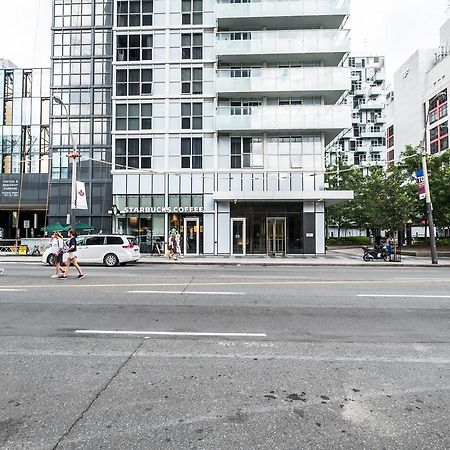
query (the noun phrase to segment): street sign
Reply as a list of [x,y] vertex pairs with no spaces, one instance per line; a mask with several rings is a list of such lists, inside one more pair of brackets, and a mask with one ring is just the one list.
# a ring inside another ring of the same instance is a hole
[[419,197],[420,199],[424,199],[426,198],[425,181],[423,170],[424,169],[418,169],[416,172],[416,176],[418,188]]
[[23,224],[24,229],[29,229],[30,227],[30,220],[24,220]]

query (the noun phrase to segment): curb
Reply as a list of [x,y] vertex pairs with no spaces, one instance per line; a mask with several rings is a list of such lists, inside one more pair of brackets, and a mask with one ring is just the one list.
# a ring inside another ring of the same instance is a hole
[[[382,262],[384,261],[371,262],[347,261],[343,260],[334,262],[326,261],[319,261],[315,262],[310,260],[284,261],[280,262],[270,261],[243,261],[235,260],[231,261],[221,260],[213,260],[209,261],[201,260],[180,260],[182,261],[156,260],[141,259],[134,265],[185,265],[200,266],[204,265],[225,266],[233,266],[237,267],[244,266],[277,267],[312,267],[316,266],[323,267],[367,267],[371,268],[412,267],[420,267],[425,268],[429,267],[442,268],[450,268],[450,261],[434,265],[430,263],[420,262]],[[32,265],[45,265],[41,262],[39,257],[22,257],[18,258],[8,257],[0,257],[0,264],[6,263]]]

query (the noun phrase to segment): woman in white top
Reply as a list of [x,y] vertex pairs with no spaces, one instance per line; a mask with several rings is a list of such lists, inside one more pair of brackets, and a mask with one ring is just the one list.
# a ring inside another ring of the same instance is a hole
[[58,231],[54,231],[52,235],[50,242],[51,247],[51,251],[53,255],[54,261],[55,273],[49,278],[58,278],[59,271],[62,271],[61,266],[63,254],[63,242],[62,235]]

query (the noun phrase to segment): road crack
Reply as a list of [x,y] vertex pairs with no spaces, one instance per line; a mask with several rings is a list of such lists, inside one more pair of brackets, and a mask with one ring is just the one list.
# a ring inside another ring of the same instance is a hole
[[194,280],[194,276],[192,276],[190,280],[189,280],[187,284],[186,283],[180,294],[180,296],[184,296],[183,295],[188,288],[190,287]]
[[89,403],[86,407],[72,424],[67,431],[63,433],[56,443],[52,450],[56,450],[64,439],[69,435],[74,428],[81,420],[84,416],[91,408],[94,403],[100,396],[110,385],[119,374],[120,374],[122,370],[135,355],[139,351],[146,339],[144,337],[135,349],[118,368],[114,374],[110,378],[107,382],[98,392]]

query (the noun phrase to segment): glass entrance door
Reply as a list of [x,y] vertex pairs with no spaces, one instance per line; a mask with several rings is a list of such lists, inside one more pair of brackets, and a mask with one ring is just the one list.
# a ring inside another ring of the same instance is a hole
[[246,255],[246,222],[245,218],[231,218],[231,238],[232,248],[231,255]]
[[267,255],[285,255],[286,251],[286,218],[272,218],[268,217],[267,220],[267,231],[266,235],[267,245]]
[[184,254],[195,255],[199,255],[199,220],[198,216],[193,218],[184,218],[184,231],[183,242]]

